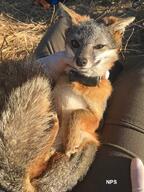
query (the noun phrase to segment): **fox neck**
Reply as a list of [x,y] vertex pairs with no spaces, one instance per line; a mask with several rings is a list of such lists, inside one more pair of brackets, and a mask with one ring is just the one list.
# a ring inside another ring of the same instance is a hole
[[69,72],[69,78],[70,82],[78,82],[86,86],[95,86],[99,84],[101,79],[102,78],[98,76],[94,77],[88,77],[83,75],[76,71],[72,70]]

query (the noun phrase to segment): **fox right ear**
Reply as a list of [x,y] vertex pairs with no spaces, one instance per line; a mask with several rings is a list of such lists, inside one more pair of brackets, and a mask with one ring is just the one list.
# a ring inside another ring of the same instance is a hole
[[61,3],[59,3],[59,6],[60,10],[61,10],[69,16],[72,22],[72,24],[79,24],[86,21],[90,19],[90,17],[88,16],[84,16],[80,15],[74,11],[63,4]]
[[135,20],[135,17],[120,18],[119,17],[109,16],[110,17],[106,17],[103,19],[105,24],[108,26],[110,26],[113,31],[116,32],[118,31],[122,33],[124,32],[126,27]]
[[115,41],[117,44],[119,50],[121,49],[122,43],[122,38],[124,33],[127,26],[134,21],[135,17],[119,18],[120,17],[108,16],[110,17],[105,17],[103,20],[105,25],[108,26],[110,30],[114,37]]

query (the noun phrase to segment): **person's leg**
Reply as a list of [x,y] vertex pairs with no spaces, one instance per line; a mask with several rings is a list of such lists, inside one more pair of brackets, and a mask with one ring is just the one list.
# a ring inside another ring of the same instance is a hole
[[119,146],[119,149],[124,149],[127,154],[131,156],[138,156],[144,163],[144,153],[142,153],[142,149],[144,144],[144,104],[143,100],[144,96],[144,56],[134,56],[129,58],[127,66],[123,73],[115,83],[114,86],[114,90],[111,98],[109,104],[109,106],[105,120],[103,131],[103,142],[108,146]]

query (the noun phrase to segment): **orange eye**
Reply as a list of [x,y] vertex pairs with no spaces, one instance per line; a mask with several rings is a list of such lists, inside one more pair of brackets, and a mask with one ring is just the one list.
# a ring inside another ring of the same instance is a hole
[[79,42],[76,40],[71,40],[71,46],[74,48],[79,48],[80,46]]

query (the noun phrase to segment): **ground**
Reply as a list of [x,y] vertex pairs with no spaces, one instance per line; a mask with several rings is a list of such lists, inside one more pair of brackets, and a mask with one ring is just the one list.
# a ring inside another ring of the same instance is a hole
[[[28,58],[32,53],[39,42],[43,35],[50,25],[55,19],[55,11],[58,8],[51,7],[51,9],[45,12],[41,6],[35,5],[34,0],[0,0],[0,62],[7,60],[20,60],[24,58]],[[131,27],[127,30],[127,34],[126,34],[122,52],[122,56],[126,53],[137,54],[144,54],[144,1],[114,0],[67,0],[64,3],[82,14],[89,14],[95,18],[103,17],[106,15],[129,16],[136,16],[136,20]]]

